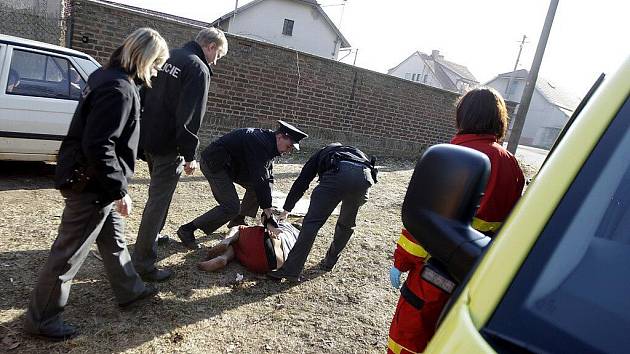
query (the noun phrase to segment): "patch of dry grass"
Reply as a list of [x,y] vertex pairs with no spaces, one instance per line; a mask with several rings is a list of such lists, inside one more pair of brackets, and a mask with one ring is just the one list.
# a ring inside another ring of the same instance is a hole
[[[177,242],[159,248],[160,264],[175,271],[174,279],[159,285],[160,293],[157,299],[128,313],[119,311],[99,260],[90,255],[76,278],[64,316],[66,321],[78,326],[82,334],[75,339],[59,343],[51,343],[22,335],[20,322],[39,271],[55,238],[63,206],[61,195],[52,188],[51,165],[4,163],[0,177],[0,196],[3,206],[0,212],[0,324],[0,348],[11,352],[72,353],[144,352],[151,353],[323,353],[335,352],[356,353],[382,353],[385,349],[389,325],[399,294],[389,286],[388,270],[392,262],[392,255],[401,227],[400,208],[415,164],[409,161],[383,160],[379,181],[372,189],[370,200],[359,212],[356,231],[336,268],[330,273],[320,273],[312,268],[324,256],[333,234],[336,217],[331,217],[321,230],[306,265],[306,281],[299,284],[272,281],[248,272],[235,261],[219,273],[202,273],[194,265],[204,256],[205,251],[188,251]],[[198,171],[193,177],[182,177],[171,206],[164,232],[173,235],[179,226],[216,205],[205,178]],[[130,190],[136,208],[127,220],[126,236],[129,246],[133,247],[147,191],[148,177],[145,163],[140,163]],[[280,161],[274,169],[277,189],[286,193],[305,160],[303,155]],[[209,237],[197,234],[204,246],[211,247],[228,231],[225,227]],[[246,276],[242,282],[235,282],[237,272]]]

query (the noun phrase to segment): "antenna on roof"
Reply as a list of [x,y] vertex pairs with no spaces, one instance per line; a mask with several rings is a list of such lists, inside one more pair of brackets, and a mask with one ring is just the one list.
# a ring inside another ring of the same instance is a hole
[[344,11],[347,0],[341,0],[344,2],[337,4],[319,5],[319,6],[323,8],[323,7],[340,6],[341,6],[341,11],[338,24],[337,26],[340,30],[341,28],[341,27]]
[[505,89],[505,93],[506,99],[509,94],[508,91],[514,75],[514,73],[516,70],[520,60],[520,58],[524,44],[529,42],[526,42],[526,35],[524,34],[520,44],[518,53],[514,68],[508,79],[508,82]]
[[228,28],[232,31],[230,32],[234,32],[234,31],[231,27],[234,25],[237,13],[238,5],[238,0],[235,0],[235,9],[234,9],[230,24]]

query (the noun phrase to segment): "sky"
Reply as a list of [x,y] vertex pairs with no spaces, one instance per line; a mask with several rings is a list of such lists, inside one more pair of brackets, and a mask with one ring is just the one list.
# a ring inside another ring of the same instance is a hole
[[[551,0],[443,0],[437,1],[404,0],[317,0],[357,52],[356,66],[385,73],[416,51],[430,54],[432,50],[439,50],[445,59],[467,67],[481,83],[488,82],[498,74],[511,71],[514,67],[522,37],[527,36],[517,69],[530,69],[549,6]],[[630,55],[630,0],[560,0],[555,16],[539,75],[577,97],[583,97],[601,72],[610,73]],[[114,0],[114,1],[208,22],[212,21],[234,9],[235,0]],[[341,60],[352,65],[353,54]],[[239,7],[253,0],[239,0]]]

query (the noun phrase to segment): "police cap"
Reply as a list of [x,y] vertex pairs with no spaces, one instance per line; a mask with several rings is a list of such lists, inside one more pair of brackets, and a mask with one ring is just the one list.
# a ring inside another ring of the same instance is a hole
[[298,150],[300,149],[299,145],[299,141],[304,138],[308,137],[308,135],[294,126],[281,120],[278,120],[279,126],[277,132],[287,135],[292,139],[294,148]]

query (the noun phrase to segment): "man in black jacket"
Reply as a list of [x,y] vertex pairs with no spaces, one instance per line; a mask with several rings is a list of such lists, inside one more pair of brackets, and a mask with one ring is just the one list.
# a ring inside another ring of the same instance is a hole
[[[293,148],[299,149],[299,141],[308,135],[289,124],[279,120],[280,126],[276,131],[254,128],[243,128],[234,130],[210,144],[202,153],[200,163],[201,171],[208,180],[214,197],[219,205],[178,229],[177,234],[184,245],[191,249],[198,248],[194,234],[195,230],[200,229],[209,235],[239,214],[254,217],[259,206],[271,218],[272,197],[271,192],[273,158],[282,154],[291,152]],[[242,204],[239,207],[239,198],[235,187],[233,183],[237,183],[246,189]]]
[[149,168],[151,179],[148,199],[145,206],[132,259],[136,269],[143,279],[149,281],[163,281],[171,276],[170,270],[158,269],[155,264],[157,260],[157,238],[165,223],[172,197],[182,172],[191,175],[197,167],[195,157],[199,143],[197,134],[206,110],[209,82],[213,72],[211,67],[228,51],[228,43],[223,32],[214,28],[200,30],[195,40],[185,44],[183,48],[172,50],[169,59],[163,66],[154,82],[153,87],[145,92],[141,125],[141,143]]
[[341,202],[341,210],[335,229],[333,240],[325,257],[320,263],[319,267],[323,270],[330,271],[336,264],[340,255],[353,233],[359,208],[367,201],[369,194],[369,189],[376,181],[377,172],[374,158],[369,158],[365,153],[354,147],[333,143],[321,149],[312,155],[303,168],[287,196],[280,219],[285,219],[295,205],[303,195],[316,175],[319,175],[319,185],[313,190],[308,211],[303,221],[301,230],[297,241],[284,264],[280,269],[267,273],[271,277],[277,279],[287,278],[293,280],[298,280],[318,232],[338,204]]

